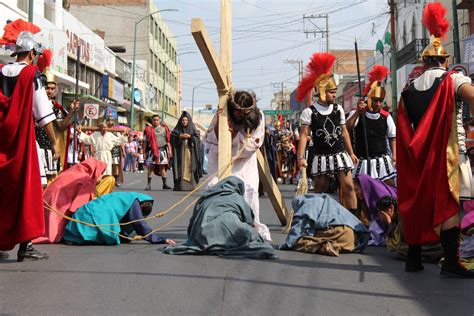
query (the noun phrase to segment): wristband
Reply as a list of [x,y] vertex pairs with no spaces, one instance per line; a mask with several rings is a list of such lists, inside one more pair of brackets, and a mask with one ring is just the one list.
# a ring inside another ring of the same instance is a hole
[[301,160],[306,158],[304,157],[301,157],[297,158],[297,160]]

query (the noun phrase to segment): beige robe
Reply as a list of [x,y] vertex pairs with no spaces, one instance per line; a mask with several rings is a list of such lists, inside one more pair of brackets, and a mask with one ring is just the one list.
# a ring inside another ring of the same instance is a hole
[[114,146],[119,146],[127,142],[128,138],[125,136],[116,136],[109,132],[107,132],[103,135],[99,132],[94,132],[91,136],[84,133],[81,133],[79,138],[81,142],[89,145],[93,145],[95,149],[95,158],[104,162],[108,165],[103,175],[112,175],[112,158],[111,151]]

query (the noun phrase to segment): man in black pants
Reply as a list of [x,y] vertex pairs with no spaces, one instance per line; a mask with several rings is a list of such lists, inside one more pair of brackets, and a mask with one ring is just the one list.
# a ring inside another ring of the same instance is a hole
[[[449,55],[441,44],[441,39],[449,26],[447,19],[442,18],[446,12],[441,3],[430,3],[425,7],[423,21],[435,39],[423,50],[422,59],[425,70],[423,74],[412,82],[403,92],[399,107],[397,133],[398,193],[399,207],[406,243],[410,245],[405,270],[409,272],[417,272],[423,270],[421,259],[421,244],[441,240],[445,258],[440,274],[447,277],[474,278],[474,271],[467,270],[459,260],[460,222],[460,196],[472,193],[472,175],[466,154],[465,133],[462,124],[462,107],[460,99],[470,103],[470,111],[474,113],[474,89],[469,78],[459,73],[447,72],[448,60]],[[467,169],[468,175],[462,176]]]

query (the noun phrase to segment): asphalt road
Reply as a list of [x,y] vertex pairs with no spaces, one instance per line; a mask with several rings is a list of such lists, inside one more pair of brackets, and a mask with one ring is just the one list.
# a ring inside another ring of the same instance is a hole
[[[48,261],[16,263],[16,251],[10,252],[11,258],[0,262],[0,315],[369,315],[474,315],[474,280],[442,279],[436,265],[426,264],[424,272],[415,274],[404,273],[403,264],[382,248],[368,248],[364,254],[344,254],[339,257],[330,257],[292,252],[278,251],[279,260],[228,259],[210,256],[174,256],[162,254],[163,245],[152,245],[145,242],[135,242],[118,246],[93,246],[39,245],[39,249],[51,255]],[[161,191],[161,179],[154,178],[151,194],[156,198],[154,211],[168,208],[184,196],[183,192]],[[281,244],[285,239],[268,198],[261,199],[261,218],[271,229],[274,245]],[[192,208],[185,215],[163,229],[162,234],[179,242],[185,239],[188,222]],[[142,191],[145,186],[145,174],[128,174],[126,184],[119,190],[130,191]],[[170,220],[186,207],[186,202],[171,213],[151,224],[156,228]],[[288,205],[294,193],[294,187],[281,186]]]

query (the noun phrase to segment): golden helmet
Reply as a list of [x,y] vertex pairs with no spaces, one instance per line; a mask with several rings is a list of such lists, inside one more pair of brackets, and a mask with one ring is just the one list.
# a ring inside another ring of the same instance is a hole
[[306,73],[298,86],[297,90],[296,99],[298,102],[302,102],[306,98],[311,99],[310,92],[314,89],[319,95],[320,100],[326,101],[326,91],[337,88],[337,86],[331,71],[333,65],[336,57],[327,51],[326,53],[314,53],[311,58],[310,61],[306,67]]
[[422,18],[424,26],[427,28],[430,34],[430,43],[423,51],[421,56],[422,60],[425,57],[449,57],[445,49],[441,43],[441,38],[445,35],[449,28],[449,22],[445,16],[447,12],[446,7],[445,9],[441,2],[427,3],[423,12],[423,18]]
[[52,83],[57,84],[57,79],[56,75],[52,73],[49,67],[47,67],[44,72],[45,75],[47,80],[47,83]]
[[435,37],[432,34],[430,37],[430,44],[425,48],[424,49],[421,56],[422,60],[425,57],[442,57],[446,58],[450,56],[442,45],[441,42],[441,38]]
[[315,92],[319,94],[319,99],[323,101],[324,103],[326,100],[326,91],[334,89],[338,88],[333,75],[334,74],[324,74],[322,75],[321,75],[316,79],[314,84]]
[[372,104],[372,98],[380,99],[384,100],[386,93],[383,84],[384,81],[390,72],[388,68],[383,65],[377,65],[379,64],[373,66],[371,70],[368,74],[369,81],[365,88],[364,94],[367,95],[367,104],[369,109],[373,111],[379,110]]

